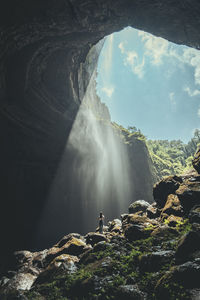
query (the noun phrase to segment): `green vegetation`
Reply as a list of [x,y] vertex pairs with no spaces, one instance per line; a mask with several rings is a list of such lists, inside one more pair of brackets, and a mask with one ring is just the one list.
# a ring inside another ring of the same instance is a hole
[[144,136],[140,130],[133,126],[129,126],[127,129],[122,126],[112,122],[112,126],[118,131],[120,131],[126,143],[132,143],[134,139],[144,142],[148,148],[151,158],[153,163],[155,176],[158,180],[165,176],[174,175],[180,175],[188,170],[192,167],[192,163],[193,157],[196,151],[200,145],[200,130],[196,129],[193,136],[189,142],[185,144],[180,140],[174,140],[170,141],[166,140],[149,140]]
[[146,142],[156,171],[159,178],[162,178],[163,176],[174,175],[174,174],[178,175],[184,173],[192,167],[192,160],[195,153],[197,149],[200,145],[200,130],[196,129],[193,138],[185,145],[181,140],[175,140],[171,141],[165,140],[147,140]]
[[[155,288],[158,282],[165,276],[166,272],[171,269],[174,264],[173,258],[169,261],[163,261],[158,272],[153,271],[144,272],[140,270],[143,256],[147,255],[151,256],[156,246],[161,246],[161,250],[175,250],[178,241],[183,234],[191,228],[187,220],[178,225],[181,227],[176,234],[163,235],[162,238],[154,236],[144,239],[135,241],[130,243],[126,239],[122,238],[112,241],[112,243],[104,243],[101,248],[97,247],[87,253],[79,266],[77,271],[70,274],[66,271],[62,270],[54,276],[46,279],[42,284],[37,284],[34,289],[26,293],[27,299],[41,300],[45,299],[52,300],[64,300],[71,299],[75,300],[94,299],[120,299],[123,295],[120,287],[124,285],[137,283],[139,288],[149,295],[149,300],[156,300],[161,299],[155,293]],[[184,296],[188,299],[184,289],[178,289],[177,282],[163,282],[162,289],[168,288],[169,299],[183,299],[178,296]]]

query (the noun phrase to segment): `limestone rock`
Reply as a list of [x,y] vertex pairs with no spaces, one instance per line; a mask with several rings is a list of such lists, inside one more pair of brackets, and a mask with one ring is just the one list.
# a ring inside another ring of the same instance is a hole
[[121,220],[117,219],[112,220],[114,221],[108,223],[108,231],[112,232],[116,232],[120,233],[122,229],[122,224]]
[[119,290],[118,292],[117,299],[122,299],[133,300],[131,299],[138,300],[144,300],[145,298],[145,293],[142,293],[139,289],[137,285],[121,285],[120,287],[119,285]]
[[130,241],[133,241],[142,239],[147,238],[150,234],[150,232],[149,231],[145,231],[143,226],[140,225],[130,224],[127,226],[126,227],[124,233],[126,238]]
[[84,241],[83,235],[82,237],[80,234],[76,233],[71,233],[67,235],[62,238],[55,246],[55,247],[59,247],[60,248],[64,245],[70,240],[73,238],[74,238]]
[[135,213],[140,211],[145,212],[150,205],[149,203],[144,200],[138,200],[134,202],[129,206],[129,214]]
[[187,215],[191,209],[193,207],[200,204],[200,180],[192,182],[190,180],[186,180],[183,184],[182,183],[176,191],[176,194],[178,197],[183,208],[185,214]]
[[160,216],[161,210],[156,207],[156,202],[152,203],[154,204],[149,205],[149,206],[146,211],[147,215],[148,218],[153,219],[154,219]]
[[200,233],[194,231],[190,231],[181,238],[178,244],[176,252],[176,260],[178,263],[183,262],[189,260],[191,254],[198,250],[200,250]]
[[155,292],[157,299],[170,299],[170,290],[174,288],[176,290],[177,286],[181,286],[185,289],[183,290],[190,289],[199,288],[200,286],[200,279],[199,281],[200,273],[200,263],[188,262],[178,266],[172,267],[158,282],[155,289]]
[[106,241],[108,241],[105,235],[97,233],[91,232],[92,233],[88,233],[85,237],[87,244],[89,244],[93,246],[99,242],[104,241],[108,242]]
[[169,264],[174,256],[174,251],[169,250],[167,251],[162,251],[154,252],[150,254],[146,254],[141,256],[139,260],[139,266],[140,270],[142,273],[147,272],[155,272],[160,270],[160,266],[164,266],[165,264]]
[[48,281],[49,280],[54,276],[62,271],[63,271],[70,274],[75,272],[77,270],[76,263],[80,262],[78,257],[66,254],[62,254],[54,259],[48,266],[38,277],[36,281],[36,284],[41,284]]
[[68,254],[70,255],[77,256],[83,253],[89,249],[90,249],[90,246],[86,245],[86,243],[81,240],[74,237],[71,237],[61,248],[55,247],[50,248],[48,251],[44,260],[44,264],[47,266],[49,263],[57,257],[64,254]]
[[190,224],[191,223],[196,223],[200,224],[200,205],[196,205],[198,206],[195,206],[191,209],[188,217],[189,217]]
[[154,185],[153,190],[153,195],[154,199],[159,207],[163,208],[165,205],[167,198],[169,194],[174,194],[175,192],[179,187],[182,182],[182,181],[181,177],[175,176],[170,176],[168,177],[161,180],[161,181]]
[[151,232],[151,236],[158,237],[161,239],[166,238],[166,237],[170,238],[170,236],[176,236],[178,235],[178,231],[176,229],[172,228],[165,224],[161,224],[161,225],[154,229],[152,233]]
[[166,214],[171,215],[171,214],[177,216],[183,216],[183,207],[182,207],[179,199],[177,195],[170,194],[169,196],[168,194],[167,200],[163,209],[162,210],[162,214]]
[[181,217],[176,216],[172,215],[171,215],[165,219],[169,227],[176,227],[178,225],[183,223],[183,218]]

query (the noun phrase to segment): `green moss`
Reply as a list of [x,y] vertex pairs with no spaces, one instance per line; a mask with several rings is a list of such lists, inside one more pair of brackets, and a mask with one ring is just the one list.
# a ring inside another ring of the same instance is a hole
[[[187,220],[178,223],[176,228],[178,232],[176,235],[168,233],[161,238],[156,236],[151,236],[148,238],[128,243],[125,239],[115,243],[109,244],[105,244],[104,250],[95,250],[95,247],[88,255],[88,259],[85,264],[79,265],[79,269],[73,274],[67,274],[64,270],[60,273],[56,273],[54,277],[47,279],[48,282],[37,286],[31,291],[27,292],[27,298],[35,300],[63,300],[69,299],[73,300],[94,299],[102,300],[107,299],[117,299],[118,292],[120,294],[119,286],[133,282],[138,284],[140,289],[147,292],[149,296],[148,300],[160,300],[154,293],[155,285],[173,265],[174,261],[161,266],[159,272],[147,272],[143,274],[139,272],[140,261],[140,257],[145,254],[150,254],[155,251],[155,246],[161,245],[161,250],[175,250],[179,239],[185,233],[191,230],[191,225]],[[178,295],[176,284],[168,286],[171,299],[175,299],[181,295],[184,296],[184,290],[183,288]],[[96,286],[99,281],[101,288],[96,290]],[[151,230],[153,226],[149,226],[146,230]],[[164,289],[171,283],[165,283]]]

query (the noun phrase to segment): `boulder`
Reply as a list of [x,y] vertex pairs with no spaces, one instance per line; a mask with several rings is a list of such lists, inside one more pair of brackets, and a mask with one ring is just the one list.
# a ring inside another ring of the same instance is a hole
[[183,218],[181,217],[176,216],[172,215],[169,215],[171,216],[167,216],[169,217],[165,219],[169,227],[175,227],[180,224],[183,224]]
[[97,233],[92,232],[88,233],[85,237],[87,244],[89,244],[93,246],[99,242],[103,241],[107,242],[108,241],[105,235],[98,233]]
[[160,270],[161,266],[163,266],[170,263],[172,260],[174,256],[174,251],[169,250],[167,251],[159,251],[148,254],[142,255],[139,259],[139,268],[141,273],[148,272],[156,272]]
[[[157,299],[172,299],[172,295],[174,294],[181,293],[180,286],[182,289],[182,291],[186,291],[186,289],[190,289],[199,288],[200,286],[200,264],[198,263],[192,262],[188,262],[178,266],[172,267],[157,283],[155,289],[156,300]],[[176,299],[184,299],[183,297],[179,298],[176,295]]]
[[175,192],[179,187],[182,182],[183,181],[181,177],[175,176],[170,176],[168,177],[161,180],[161,181],[154,185],[153,190],[153,195],[154,199],[159,207],[162,208],[165,206],[166,201],[169,194],[175,194]]
[[193,300],[199,300],[200,298],[200,289],[192,289],[189,291],[190,295],[190,299]]
[[167,199],[164,208],[162,210],[162,214],[165,214],[179,216],[183,216],[183,207],[182,207],[179,199],[177,195],[171,194],[167,196]]
[[149,203],[144,200],[138,200],[134,202],[129,206],[129,214],[135,213],[140,211],[145,212],[146,210],[150,205]]
[[193,207],[197,205],[200,205],[200,182],[198,181],[194,182],[190,182],[188,179],[187,181],[185,181],[183,185],[182,183],[176,191],[176,194],[178,197],[183,208],[184,212],[185,215],[189,215],[188,214]]
[[80,239],[78,240],[83,240],[84,242],[84,237],[77,233],[71,233],[67,235],[62,238],[54,247],[58,247],[60,248],[64,245],[70,240],[73,238]]
[[129,241],[133,241],[142,239],[146,238],[150,236],[150,232],[146,230],[144,230],[144,227],[140,225],[130,224],[128,225],[127,225],[124,232],[125,236]]
[[164,225],[160,225],[159,227],[155,228],[151,234],[151,236],[158,237],[161,239],[169,238],[169,240],[171,236],[177,236],[179,234],[177,230],[174,228],[170,227],[166,224],[162,224]]
[[195,206],[191,209],[188,217],[189,217],[190,224],[191,223],[196,223],[200,224],[200,205],[196,205],[198,206]]
[[183,262],[189,260],[191,254],[198,250],[200,250],[200,235],[198,232],[194,231],[190,231],[182,237],[179,241],[176,252],[175,256],[176,258],[176,262],[178,263]]
[[60,248],[56,247],[53,247],[49,249],[43,262],[46,267],[52,260],[53,260],[57,257],[63,254],[67,254],[75,256],[77,256],[85,252],[90,249],[91,246],[87,245],[86,244],[83,240],[72,237],[69,241]]
[[115,299],[119,300],[123,299],[130,300],[134,299],[135,300],[141,300],[145,299],[145,293],[141,292],[138,287],[137,285],[120,285],[118,289],[118,293]]
[[26,263],[29,263],[33,258],[33,253],[29,251],[23,250],[21,251],[15,251],[14,254],[14,259],[16,263],[16,267],[18,268],[22,265]]
[[200,174],[200,147],[195,154],[194,157],[194,158],[192,162],[192,164],[195,170]]
[[122,229],[122,224],[121,220],[118,219],[114,219],[114,220],[108,223],[108,231],[113,232],[115,232],[120,233]]
[[[18,291],[24,290],[22,291],[28,290],[31,288],[37,277],[37,275],[33,275],[32,273],[26,272],[28,273],[23,273],[19,272],[3,286],[3,289],[1,290],[2,294],[8,294],[12,291]],[[4,299],[8,299],[10,298],[6,298]]]
[[149,205],[149,206],[146,211],[147,213],[147,217],[151,219],[154,219],[160,216],[161,210],[156,207],[156,203],[154,204]]
[[77,270],[76,263],[80,262],[78,257],[66,254],[62,254],[54,259],[48,266],[38,277],[35,283],[37,284],[41,284],[45,282],[47,282],[54,276],[62,271],[65,271],[65,273],[69,273],[69,274],[73,273]]
[[121,214],[121,218],[122,222],[128,218],[128,214]]

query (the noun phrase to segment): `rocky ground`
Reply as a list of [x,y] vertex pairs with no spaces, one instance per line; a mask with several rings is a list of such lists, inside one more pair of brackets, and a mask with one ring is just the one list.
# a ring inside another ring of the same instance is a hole
[[39,252],[19,251],[14,253],[14,260],[13,269],[7,272],[0,282],[0,299],[33,299],[37,300],[50,299],[133,299],[158,299],[172,299],[196,300],[200,299],[200,176],[195,170],[183,176],[171,176],[164,179],[155,185],[153,191],[155,201],[152,205],[143,200],[139,200],[130,205],[128,214],[121,215],[121,220],[117,219],[110,222],[104,228],[104,233],[90,232],[85,236],[75,233],[65,236],[53,247]]

